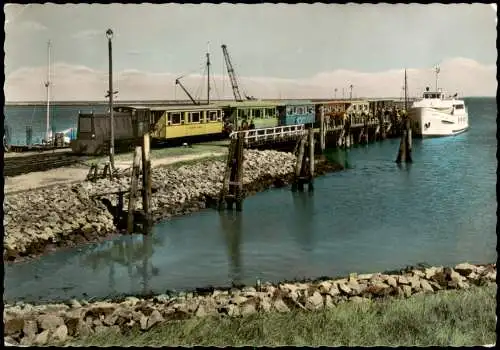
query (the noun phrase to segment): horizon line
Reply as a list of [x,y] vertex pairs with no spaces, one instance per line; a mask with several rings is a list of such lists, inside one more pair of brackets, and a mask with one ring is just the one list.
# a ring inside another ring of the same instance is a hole
[[[267,101],[284,101],[289,100],[293,101],[298,100],[305,100],[346,101],[355,100],[353,101],[366,100],[404,100],[400,97],[394,97],[389,96],[385,97],[356,97],[351,99],[347,98],[334,98],[330,97],[312,98],[263,98],[258,100]],[[130,99],[132,100],[113,101],[117,104],[145,102],[150,102],[154,103],[163,102],[186,102],[193,103],[188,99]],[[105,104],[109,104],[108,100],[51,100],[51,104],[65,104],[86,103]],[[48,102],[44,100],[30,101],[16,100],[14,101],[5,101],[5,106],[9,105],[26,104],[24,105],[35,104],[45,104]],[[478,95],[476,96],[461,96],[461,98],[496,98],[496,95]],[[237,102],[230,98],[225,99],[212,99],[212,101],[226,101]],[[409,99],[415,99],[415,97],[409,97]]]

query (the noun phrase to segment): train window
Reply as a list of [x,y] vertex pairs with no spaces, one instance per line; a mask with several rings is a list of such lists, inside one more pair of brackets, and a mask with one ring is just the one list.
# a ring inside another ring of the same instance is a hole
[[261,118],[262,116],[262,114],[260,109],[256,109],[255,111],[254,109],[254,117],[257,118]]
[[181,113],[177,113],[179,112],[175,113],[169,113],[169,120],[172,125],[177,125],[181,123]]
[[239,115],[237,115],[241,118],[247,118],[249,115],[249,111],[245,109],[241,109],[243,110],[239,110]]
[[286,112],[287,115],[293,115],[294,113],[294,111],[292,107],[287,107]]
[[217,111],[209,111],[209,121],[216,121],[217,119],[217,115],[218,115]]
[[191,112],[190,115],[190,122],[195,123],[199,123],[200,121],[200,112]]
[[314,113],[314,109],[313,106],[309,106],[308,109],[308,114],[313,114]]
[[300,114],[304,114],[304,108],[301,106],[297,107],[296,108],[296,113],[302,115]]
[[79,127],[79,132],[92,132],[92,122],[91,118],[80,118]]

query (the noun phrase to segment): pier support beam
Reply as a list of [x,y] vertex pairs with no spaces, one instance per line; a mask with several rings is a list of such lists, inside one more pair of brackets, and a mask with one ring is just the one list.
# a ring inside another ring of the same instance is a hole
[[[308,135],[304,135],[300,140],[299,150],[297,158],[295,174],[294,180],[292,184],[292,191],[304,191],[304,186],[307,182],[309,191],[313,191],[314,187],[313,181],[314,177],[314,161],[314,131],[310,128]],[[306,152],[306,144],[308,144],[308,152]]]
[[135,149],[132,169],[131,184],[130,188],[128,208],[127,227],[127,232],[131,234],[134,230],[134,221],[135,205],[137,197],[137,190],[139,177],[140,167],[141,147],[137,146]]
[[412,162],[412,157],[411,153],[412,147],[412,141],[411,139],[412,135],[410,121],[407,115],[402,117],[404,118],[402,134],[400,144],[398,155],[395,163],[399,163],[403,162],[410,163]]
[[321,154],[323,154],[326,148],[326,127],[325,123],[324,106],[320,106],[320,146]]
[[142,144],[142,179],[143,189],[142,194],[144,217],[147,225],[149,229],[151,222],[151,209],[152,183],[150,153],[150,133],[145,133],[143,137]]
[[233,207],[233,203],[236,203],[236,210],[241,212],[243,201],[243,188],[242,184],[243,178],[243,164],[244,138],[243,134],[238,134],[237,139],[232,139],[229,147],[228,158],[223,183],[223,188],[222,188],[219,200],[219,210],[224,209],[224,203],[226,203],[227,209],[231,210]]

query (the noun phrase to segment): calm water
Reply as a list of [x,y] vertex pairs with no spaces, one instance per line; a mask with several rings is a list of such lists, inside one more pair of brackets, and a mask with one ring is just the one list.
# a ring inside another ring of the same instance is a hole
[[219,286],[229,285],[233,280],[253,284],[257,278],[273,281],[304,277],[334,276],[355,272],[372,272],[398,268],[421,262],[449,265],[464,261],[475,263],[490,262],[496,259],[496,124],[496,100],[492,99],[468,99],[471,131],[456,137],[414,141],[413,165],[398,167],[395,163],[399,140],[391,140],[330,155],[349,164],[350,170],[315,179],[315,193],[294,194],[288,189],[271,190],[246,199],[243,213],[220,215],[217,211],[208,210],[157,225],[151,237],[129,236],[101,244],[45,256],[39,260],[6,267],[5,299],[49,300],[88,297],[100,298],[123,293],[162,292],[169,290],[191,289],[210,285]]
[[[6,136],[8,136],[10,144],[15,145],[26,145],[26,126],[32,126],[32,143],[39,143],[45,135],[46,129],[46,106],[4,106],[5,124]],[[72,128],[76,128],[78,120],[78,112],[87,113],[93,111],[97,113],[105,112],[106,106],[102,105],[73,105],[75,106],[53,104],[50,108],[50,129],[54,128],[58,132]]]

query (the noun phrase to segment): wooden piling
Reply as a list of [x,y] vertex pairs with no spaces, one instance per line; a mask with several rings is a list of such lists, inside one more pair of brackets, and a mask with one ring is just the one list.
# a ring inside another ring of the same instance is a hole
[[309,191],[312,191],[314,187],[313,182],[315,169],[314,168],[315,164],[314,157],[314,143],[315,145],[314,138],[314,131],[313,129],[309,129],[309,182],[308,187]]
[[148,224],[150,223],[151,219],[150,215],[151,205],[152,188],[151,184],[152,180],[151,173],[150,148],[150,133],[145,133],[143,137],[142,144],[142,180],[143,188],[142,195],[144,216]]
[[404,120],[403,125],[399,151],[397,156],[396,163],[406,162],[407,163],[412,163],[411,148],[412,144],[411,137],[411,132],[410,121],[406,114],[405,116],[403,116]]
[[292,185],[292,191],[296,191],[300,185],[301,181],[300,180],[300,176],[302,171],[303,165],[303,161],[305,150],[306,139],[306,135],[305,135],[301,137],[299,147],[299,151],[297,157],[295,172],[295,177],[294,181]]
[[321,154],[323,154],[325,150],[326,146],[326,129],[324,112],[324,108],[322,105],[320,108],[320,146]]
[[117,220],[117,222],[121,222],[123,214],[124,198],[124,194],[123,192],[119,192],[118,195],[118,202],[117,204],[115,216]]
[[242,211],[243,195],[243,168],[244,136],[241,132],[236,139],[232,139],[229,147],[228,158],[225,171],[223,183],[223,188],[222,188],[219,200],[219,210],[224,209],[224,202],[226,205],[227,209],[232,209],[234,203],[236,203],[236,211]]
[[132,234],[134,227],[134,216],[137,191],[140,168],[141,147],[137,146],[135,149],[133,163],[132,171],[131,182],[129,197],[128,211],[127,226],[127,232]]

